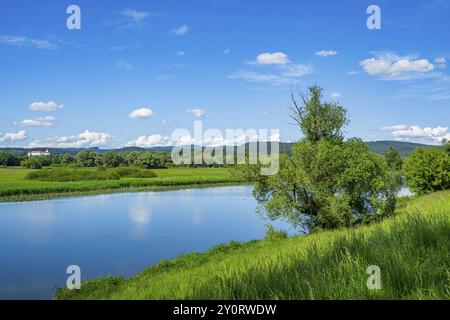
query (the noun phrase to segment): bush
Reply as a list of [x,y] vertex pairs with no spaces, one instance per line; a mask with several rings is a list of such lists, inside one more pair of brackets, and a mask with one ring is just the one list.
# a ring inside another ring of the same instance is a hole
[[31,180],[50,181],[63,182],[80,181],[103,180],[120,180],[120,175],[114,172],[107,171],[93,170],[76,169],[58,168],[50,168],[39,171],[32,172],[27,175],[25,179]]
[[450,156],[444,149],[432,148],[427,149],[419,148],[414,151],[406,160],[404,165],[407,178],[408,185],[411,190],[419,195],[427,193],[450,188]]
[[22,166],[23,166],[29,169],[41,169],[43,166],[43,162],[44,162],[42,158],[30,157],[32,158],[28,158],[22,161]]
[[284,239],[286,239],[288,236],[287,232],[283,230],[276,230],[271,224],[267,224],[265,225],[266,229],[265,234],[266,232],[265,239],[267,240],[274,241]]
[[67,168],[57,168],[50,168],[39,171],[29,173],[25,178],[29,180],[52,181],[61,182],[82,181],[103,180],[118,180],[121,178],[151,178],[157,176],[153,171],[134,168],[122,168],[108,169],[101,167],[97,169]]

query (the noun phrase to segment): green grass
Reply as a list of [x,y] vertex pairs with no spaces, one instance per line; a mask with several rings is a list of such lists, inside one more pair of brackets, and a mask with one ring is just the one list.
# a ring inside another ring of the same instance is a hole
[[[233,172],[231,169],[221,168],[184,168],[158,169],[152,170],[156,175],[156,177],[150,178],[121,178],[117,180],[66,181],[66,182],[30,180],[26,179],[27,175],[39,170],[34,170],[18,168],[0,168],[0,202],[34,200],[51,198],[72,195],[127,191],[156,190],[197,185],[206,185],[222,183],[233,183],[242,182]],[[88,169],[94,171],[97,169]]]
[[[163,261],[132,278],[110,277],[83,282],[81,290],[70,291],[66,289],[57,290],[55,299],[450,299],[450,190],[418,198],[403,206],[396,216],[376,224],[349,229],[323,232],[306,236],[301,236],[273,241],[265,240],[242,243],[233,242],[215,247],[205,254],[193,253],[168,261]],[[378,265],[381,269],[382,290],[369,290],[366,285],[367,277],[366,270],[369,265]]]

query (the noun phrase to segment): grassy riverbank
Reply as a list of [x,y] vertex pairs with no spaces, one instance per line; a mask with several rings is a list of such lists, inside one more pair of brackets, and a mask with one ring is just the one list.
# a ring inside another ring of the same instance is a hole
[[[396,211],[398,215],[373,225],[341,230],[323,232],[315,234],[274,241],[267,240],[221,245],[204,254],[194,253],[168,261],[163,261],[132,278],[108,277],[83,283],[81,291],[60,290],[56,294],[56,299],[450,299],[450,191],[444,191],[417,198]],[[372,264],[381,267],[382,290],[368,290],[366,268]]]
[[162,190],[192,186],[233,183],[242,182],[238,177],[234,175],[231,169],[219,168],[186,168],[156,169],[151,171],[155,173],[157,177],[147,178],[130,178],[126,177],[115,180],[65,181],[67,182],[51,181],[27,180],[26,177],[31,172],[36,172],[39,170],[34,170],[19,168],[0,168],[0,202],[13,201],[23,201],[47,199],[65,196],[69,196],[104,193],[128,191]]

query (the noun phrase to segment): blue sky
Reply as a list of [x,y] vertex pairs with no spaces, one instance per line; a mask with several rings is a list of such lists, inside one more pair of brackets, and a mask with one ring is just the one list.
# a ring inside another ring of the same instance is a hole
[[[97,0],[75,1],[45,1],[4,0],[0,5],[0,146],[118,147],[132,145],[146,147],[170,144],[171,132],[178,127],[193,130],[194,120],[202,120],[204,128],[230,129],[234,128],[279,129],[282,141],[294,141],[301,137],[299,129],[289,123],[287,112],[291,87],[304,92],[309,85],[318,84],[324,88],[324,99],[338,102],[347,108],[351,122],[347,130],[347,137],[357,136],[367,140],[395,140],[437,143],[449,135],[450,103],[450,0],[396,1],[295,1],[190,0],[116,1]],[[69,30],[66,26],[66,8],[74,3],[81,8],[81,30]],[[370,30],[366,27],[367,7],[376,3],[381,9],[381,30]]]

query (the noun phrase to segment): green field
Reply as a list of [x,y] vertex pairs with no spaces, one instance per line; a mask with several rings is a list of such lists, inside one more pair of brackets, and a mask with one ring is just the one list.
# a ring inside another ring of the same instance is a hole
[[[163,261],[132,278],[108,277],[83,283],[81,290],[70,291],[66,289],[58,291],[55,298],[60,299],[450,299],[450,191],[443,191],[412,200],[397,211],[397,215],[374,225],[362,226],[352,229],[337,230],[273,241],[265,240],[246,243],[233,243],[219,246],[204,254],[192,253],[170,261]],[[367,277],[366,270],[369,265],[378,265],[381,270],[381,290],[369,290],[366,285]]]
[[34,171],[30,169],[16,168],[0,168],[0,202],[11,201],[37,200],[72,195],[90,194],[112,192],[150,190],[159,190],[196,185],[205,185],[243,182],[234,174],[232,169],[222,168],[182,168],[160,169],[151,170],[157,175],[153,178],[122,178],[118,180],[81,181],[67,182],[39,181],[26,179],[27,174]]

